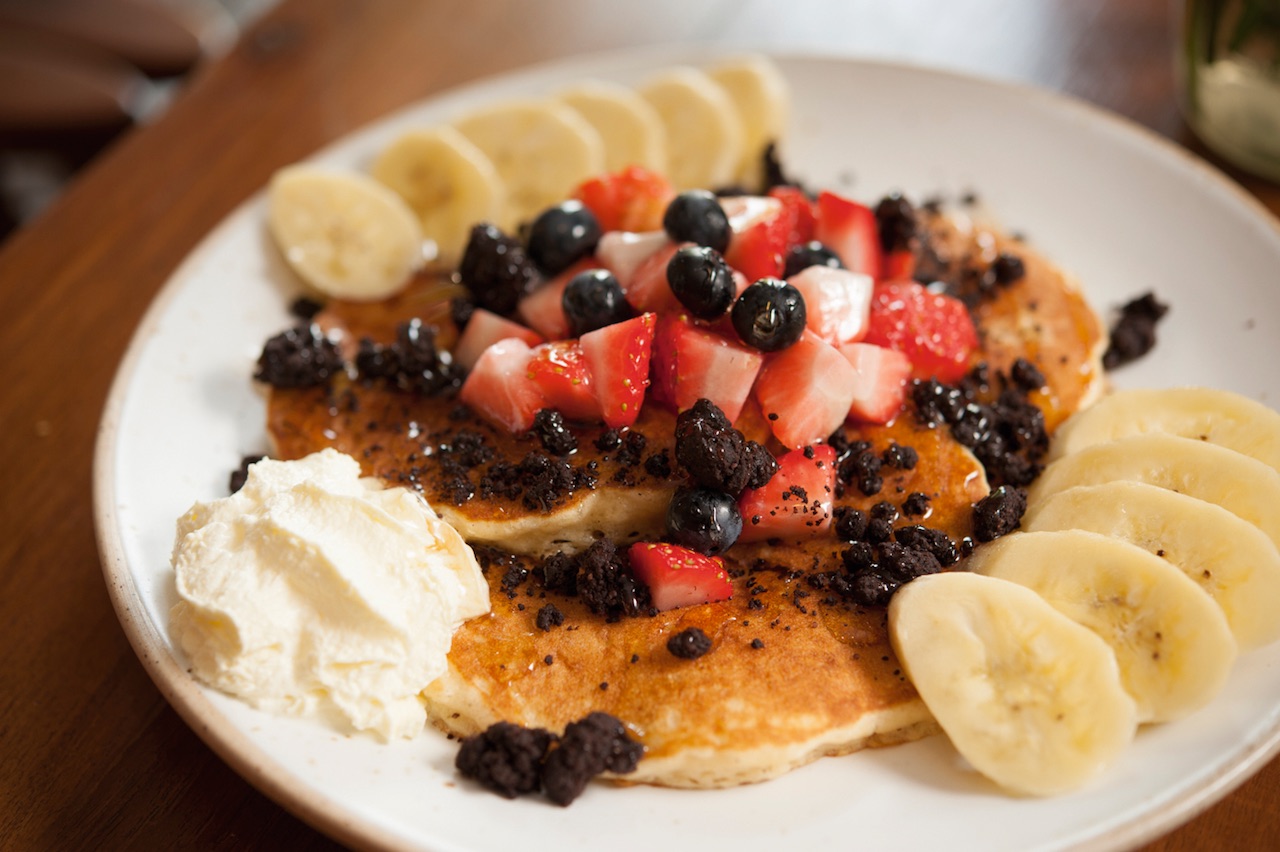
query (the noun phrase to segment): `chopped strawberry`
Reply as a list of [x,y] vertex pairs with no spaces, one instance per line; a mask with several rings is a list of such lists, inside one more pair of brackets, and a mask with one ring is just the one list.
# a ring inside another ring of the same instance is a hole
[[849,270],[875,276],[881,274],[881,249],[878,225],[874,212],[870,208],[831,192],[824,191],[818,196],[815,238],[833,250]]
[[569,281],[580,273],[600,266],[592,257],[576,263],[520,300],[516,313],[529,326],[551,341],[567,338],[570,332],[569,322],[564,313],[562,302],[564,291]]
[[555,408],[571,420],[596,421],[601,419],[601,406],[596,396],[591,374],[582,349],[578,341],[560,341],[543,344],[535,348],[528,365],[528,376],[540,389],[548,407]]
[[492,344],[482,353],[468,376],[459,393],[459,399],[488,420],[514,433],[526,432],[531,428],[535,413],[547,405],[537,384],[529,379],[528,368],[534,352],[521,338],[511,338]]
[[963,303],[945,295],[933,293],[914,281],[891,281],[878,283],[872,297],[868,330],[863,341],[894,349],[906,355],[913,365],[913,375],[918,378],[935,378],[946,383],[958,381],[968,371],[972,356],[978,345],[977,334],[971,318]]
[[674,311],[681,307],[670,287],[667,277],[667,267],[679,246],[668,241],[655,252],[641,262],[627,282],[619,280],[628,303],[637,311]]
[[722,561],[673,544],[663,543],[639,542],[631,546],[628,551],[630,566],[635,576],[649,587],[653,606],[660,611],[727,600],[732,597],[733,588]]
[[600,224],[602,231],[627,231],[638,232],[660,230],[666,207],[675,194],[670,182],[663,176],[639,166],[630,166],[620,171],[591,178],[577,187],[572,195],[592,211]]
[[755,395],[775,437],[786,447],[795,448],[825,440],[847,417],[853,397],[853,386],[856,378],[854,369],[840,352],[807,329],[797,343],[768,357],[755,384]]
[[738,501],[744,524],[740,542],[758,541],[773,538],[794,538],[811,536],[825,531],[831,525],[836,471],[836,454],[832,446],[824,444],[796,449],[778,459],[779,469],[763,489],[746,489]]
[[699,398],[707,398],[716,404],[732,422],[737,419],[756,379],[763,359],[760,352],[731,341],[709,330],[694,324],[685,314],[664,314],[659,316],[652,361],[653,395],[655,400],[677,411],[688,410]]
[[541,335],[531,329],[495,314],[482,308],[475,308],[452,352],[455,362],[470,370],[486,348],[500,340],[514,337],[524,340],[529,346],[535,346],[543,342]]
[[788,248],[808,242],[815,238],[816,222],[816,212],[813,203],[801,188],[790,186],[778,186],[768,190],[768,196],[779,200],[783,207],[783,215],[788,225],[786,240]]
[[874,286],[872,278],[864,274],[823,266],[811,266],[787,279],[804,297],[806,312],[806,326],[823,340],[835,346],[860,339],[866,332],[871,297]]
[[650,379],[649,370],[657,317],[655,313],[647,313],[639,317],[586,333],[580,339],[580,346],[587,365],[605,424],[612,428],[632,426],[638,417]]
[[728,219],[733,236],[739,235],[760,222],[776,217],[782,211],[782,201],[765,196],[746,196],[729,196],[720,198],[719,202]]
[[742,272],[750,282],[763,277],[780,277],[784,271],[786,254],[791,247],[813,239],[815,220],[813,205],[800,189],[792,187],[777,187],[770,191],[768,197],[739,197],[725,200],[734,234],[724,257],[731,267]]
[[911,362],[902,352],[868,343],[851,343],[840,347],[839,351],[851,364],[857,376],[853,384],[854,398],[849,410],[849,420],[883,424],[895,418],[905,403],[907,382],[912,372]]
[[657,252],[671,243],[664,231],[654,231],[639,233],[614,231],[604,233],[596,249],[596,259],[605,268],[614,274],[625,293],[642,264]]
[[883,254],[880,280],[911,279],[915,273],[916,263],[916,258],[913,252],[905,250],[897,250]]

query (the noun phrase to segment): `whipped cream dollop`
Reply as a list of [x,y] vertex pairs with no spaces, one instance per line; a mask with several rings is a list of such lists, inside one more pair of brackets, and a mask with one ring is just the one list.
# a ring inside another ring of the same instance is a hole
[[439,520],[423,498],[405,488],[385,488],[374,478],[362,478],[358,461],[328,448],[298,461],[263,460],[251,466],[243,489],[227,498],[196,504],[179,520],[172,560],[180,602],[171,609],[171,634],[190,660],[196,677],[269,712],[317,716],[391,739],[414,736],[424,728],[426,713],[418,693],[445,671],[453,633],[465,620],[489,611],[488,588],[470,548],[453,528]]

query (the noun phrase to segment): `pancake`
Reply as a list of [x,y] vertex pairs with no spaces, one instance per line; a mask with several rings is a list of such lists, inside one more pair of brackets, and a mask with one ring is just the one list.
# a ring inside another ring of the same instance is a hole
[[[735,593],[730,600],[608,622],[578,599],[548,591],[528,573],[547,552],[581,550],[603,535],[620,544],[661,538],[669,496],[683,479],[674,468],[673,415],[652,404],[643,409],[629,446],[612,447],[602,426],[574,427],[580,448],[552,478],[573,488],[546,488],[534,477],[522,485],[518,465],[540,446],[534,437],[509,435],[453,403],[358,381],[340,380],[326,388],[272,391],[268,422],[278,458],[296,458],[330,445],[357,457],[368,474],[416,488],[470,541],[520,556],[485,560],[493,611],[464,625],[455,635],[447,673],[423,693],[434,722],[449,733],[470,735],[499,720],[555,730],[597,709],[622,719],[647,750],[629,781],[681,787],[719,787],[768,779],[817,758],[915,739],[938,730],[889,647],[885,609],[860,606],[818,587],[812,576],[840,569],[845,546],[831,533],[803,540],[734,545],[725,555]],[[984,360],[1004,372],[1021,356],[1041,369],[1047,388],[1030,393],[1051,428],[1099,392],[1103,331],[1077,290],[1063,273],[1020,243],[960,219],[937,216],[927,219],[926,244],[941,276],[955,276],[956,287],[1005,248],[1023,257],[1027,275],[976,304]],[[885,427],[844,427],[847,440],[868,442],[877,454],[893,443],[915,448],[920,460],[913,470],[885,469],[881,492],[869,497],[849,486],[835,502],[865,510],[884,499],[899,507],[912,491],[930,496],[928,516],[899,520],[943,530],[957,543],[971,534],[972,505],[990,490],[983,466],[943,428],[928,428],[908,413]],[[444,283],[425,281],[395,304],[372,307],[332,303],[320,319],[328,326],[387,340],[395,320],[428,305],[446,347],[455,335],[438,300],[450,291]],[[696,626],[713,639],[712,651],[694,661],[677,658],[665,648],[669,636]],[[757,408],[749,404],[737,425],[749,438],[765,441],[768,430]],[[535,615],[548,602],[564,613],[564,625],[540,630]]]

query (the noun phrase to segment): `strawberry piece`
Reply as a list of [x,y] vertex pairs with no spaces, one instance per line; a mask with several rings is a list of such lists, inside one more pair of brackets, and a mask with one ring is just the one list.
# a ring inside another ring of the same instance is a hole
[[603,231],[627,231],[638,232],[660,230],[666,207],[675,194],[670,182],[663,176],[639,166],[631,166],[619,171],[589,179],[577,187],[572,196],[581,201],[596,217]]
[[699,398],[707,398],[716,404],[731,422],[737,419],[756,379],[763,361],[761,353],[725,338],[692,322],[686,314],[664,314],[659,316],[652,363],[653,396],[656,401],[679,412],[689,409]]
[[856,374],[853,385],[854,397],[848,416],[850,420],[881,424],[889,423],[901,410],[905,402],[907,382],[912,372],[911,362],[903,353],[869,343],[851,343],[839,347],[839,351],[851,364]]
[[589,332],[580,338],[580,343],[604,423],[611,428],[627,427],[634,424],[639,414],[650,379],[650,361],[657,320],[657,314],[647,313],[639,317]]
[[534,352],[521,338],[510,338],[493,344],[482,353],[464,383],[459,393],[460,400],[488,420],[514,433],[526,432],[531,428],[535,413],[547,405],[540,389],[528,376],[528,367]]
[[788,249],[815,239],[816,223],[816,211],[813,203],[801,189],[791,186],[778,186],[768,190],[768,196],[778,200],[782,203],[783,210],[782,214],[787,223],[786,241]]
[[892,281],[878,283],[872,296],[868,329],[864,342],[885,346],[903,353],[912,363],[914,377],[924,379],[934,377],[945,383],[954,383],[965,375],[978,344],[977,334],[971,318],[963,303],[945,295],[933,293],[914,281]]
[[535,346],[543,342],[541,335],[531,329],[500,316],[482,308],[475,308],[452,352],[455,361],[469,370],[473,368],[482,353],[492,344],[507,338],[519,338],[531,346]]
[[883,254],[880,280],[910,279],[914,276],[916,265],[916,257],[913,252],[906,250],[897,250]]
[[679,246],[668,241],[639,265],[626,283],[618,280],[623,289],[626,300],[636,311],[675,311],[682,307],[671,290],[666,273],[667,267]]
[[824,341],[836,346],[860,339],[866,332],[871,298],[874,287],[872,277],[863,274],[824,266],[811,266],[787,279],[804,297],[806,312],[806,326]]
[[671,244],[664,230],[641,233],[623,232],[614,231],[604,233],[596,249],[596,259],[605,268],[614,274],[625,293],[642,264],[658,251]]
[[856,376],[854,368],[840,352],[806,329],[798,343],[768,357],[755,384],[755,395],[775,437],[786,447],[797,448],[824,440],[845,421],[852,403]]
[[594,421],[601,419],[601,407],[596,395],[587,361],[578,341],[559,341],[540,345],[535,348],[528,365],[528,376],[540,389],[547,406],[558,410],[571,420]]
[[518,317],[548,340],[557,340],[567,338],[570,332],[569,322],[564,313],[562,301],[564,292],[570,280],[580,273],[601,266],[592,257],[576,263],[520,300],[517,309]]
[[722,561],[673,544],[663,543],[639,542],[629,548],[628,555],[631,568],[636,577],[649,587],[653,606],[660,611],[727,600],[732,597],[733,588]]
[[813,239],[816,222],[813,206],[801,190],[791,187],[776,187],[765,197],[740,197],[726,200],[725,204],[734,232],[725,257],[730,266],[744,274],[750,282],[763,277],[780,277],[784,272],[786,255],[790,248]]
[[819,196],[817,203],[817,221],[815,229],[815,238],[833,250],[849,270],[873,276],[881,274],[881,249],[878,225],[874,212],[870,208],[831,192],[824,191]]
[[746,489],[738,501],[744,524],[740,542],[758,541],[773,538],[791,538],[806,537],[822,533],[831,526],[836,470],[836,454],[834,448],[825,444],[793,450],[778,459],[779,469],[762,489]]

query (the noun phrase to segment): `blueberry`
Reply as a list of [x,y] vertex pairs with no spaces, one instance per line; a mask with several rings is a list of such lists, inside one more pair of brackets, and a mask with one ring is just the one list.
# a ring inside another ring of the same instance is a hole
[[594,251],[601,237],[601,228],[594,214],[579,201],[567,201],[544,211],[533,221],[528,234],[527,253],[531,260],[548,276],[553,276]]
[[835,268],[844,268],[843,264],[837,254],[830,248],[817,240],[792,247],[786,255],[784,277],[788,278],[812,266],[825,266]]
[[733,305],[731,313],[732,324],[743,342],[761,351],[774,352],[791,346],[800,339],[806,325],[806,311],[803,297],[797,289],[784,281],[774,278],[762,278],[749,286]]
[[594,269],[578,274],[568,282],[562,297],[562,306],[570,327],[571,334],[577,336],[630,318],[632,314],[616,276],[606,270]]
[[714,249],[722,254],[727,248],[732,234],[727,216],[714,195],[704,190],[690,190],[677,195],[669,204],[663,217],[663,228],[674,242],[691,242]]
[[671,501],[667,516],[668,537],[673,543],[707,555],[720,554],[733,544],[741,534],[743,521],[736,502],[729,494],[718,490],[705,488],[682,488],[677,490]]
[[736,286],[730,269],[718,251],[704,246],[692,246],[679,249],[668,264],[666,275],[672,291],[679,301],[696,317],[706,320],[716,319],[728,311],[736,295]]

